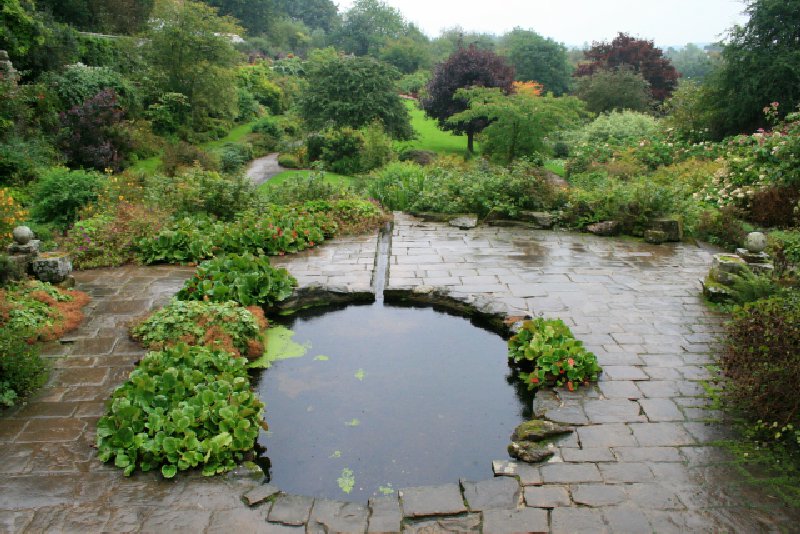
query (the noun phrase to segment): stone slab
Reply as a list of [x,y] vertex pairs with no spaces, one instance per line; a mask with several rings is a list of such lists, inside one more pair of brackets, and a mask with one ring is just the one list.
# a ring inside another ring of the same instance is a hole
[[396,495],[390,496],[375,497],[369,500],[369,505],[370,513],[368,523],[367,532],[372,534],[396,532],[400,530],[403,517],[398,497]]
[[469,509],[473,511],[481,511],[493,509],[513,509],[518,506],[520,498],[520,484],[514,479],[507,477],[500,477],[478,482],[461,481],[461,485],[463,489],[463,495]]
[[291,495],[280,495],[274,502],[268,516],[269,523],[278,523],[289,526],[297,526],[304,525],[308,520],[314,501],[311,497]]
[[333,501],[324,499],[318,499],[314,503],[307,526],[307,534],[326,534],[330,532],[364,532],[367,527],[369,511],[367,507],[358,503]]
[[418,487],[407,488],[399,491],[404,516],[412,518],[417,517],[449,515],[463,513],[468,510],[464,504],[460,488],[456,483],[438,486]]
[[279,493],[280,489],[271,484],[263,484],[249,491],[243,495],[244,502],[249,506],[253,506],[262,502]]
[[549,531],[548,514],[547,510],[532,508],[526,508],[515,510],[488,510],[483,513],[483,529],[484,533],[499,534],[540,533],[545,533]]

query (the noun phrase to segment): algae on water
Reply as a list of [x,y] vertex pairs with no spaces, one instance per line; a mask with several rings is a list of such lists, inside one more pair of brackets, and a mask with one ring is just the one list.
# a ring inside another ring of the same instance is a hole
[[310,341],[301,345],[293,340],[294,332],[283,326],[275,326],[268,329],[266,335],[266,349],[264,355],[250,364],[250,367],[257,368],[266,368],[270,367],[272,363],[277,361],[292,358],[301,357],[305,355],[311,347]]

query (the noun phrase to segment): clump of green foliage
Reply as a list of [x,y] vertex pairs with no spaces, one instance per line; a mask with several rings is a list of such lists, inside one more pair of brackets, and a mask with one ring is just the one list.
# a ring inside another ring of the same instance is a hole
[[260,356],[263,349],[261,331],[264,325],[253,312],[232,301],[224,302],[186,301],[173,299],[169,304],[155,312],[131,329],[131,335],[140,341],[150,350],[160,350],[180,344],[205,345],[223,349],[235,355]]
[[129,476],[139,467],[144,472],[159,469],[164,477],[171,478],[179,471],[201,466],[203,475],[210,476],[233,469],[246,451],[251,450],[258,433],[263,411],[263,404],[250,389],[245,359],[235,357],[228,352],[206,347],[181,344],[161,351],[148,353],[125,383],[114,392],[106,414],[99,420],[97,428],[97,443],[100,459],[105,462],[112,461]]
[[271,306],[290,297],[298,281],[283,268],[277,269],[271,266],[266,256],[254,256],[250,253],[222,255],[200,264],[195,273],[184,285],[177,295],[180,300],[209,300],[215,302],[235,301],[244,306],[258,305],[263,306]]
[[71,170],[59,167],[48,170],[42,177],[33,192],[33,207],[31,215],[37,222],[51,223],[62,230],[66,229],[77,220],[80,210],[85,206],[97,199],[102,187],[102,175],[94,172]]
[[25,342],[30,335],[23,330],[15,329],[4,326],[0,330],[0,406],[11,407],[18,401],[42,386],[46,382],[48,374],[48,367],[45,361],[40,356],[39,346]]
[[565,386],[571,391],[582,384],[587,386],[590,381],[596,381],[601,369],[594,354],[585,349],[581,341],[575,339],[569,328],[560,320],[545,319],[540,317],[523,323],[522,329],[508,341],[510,363],[519,370],[519,376],[532,390],[548,385]]

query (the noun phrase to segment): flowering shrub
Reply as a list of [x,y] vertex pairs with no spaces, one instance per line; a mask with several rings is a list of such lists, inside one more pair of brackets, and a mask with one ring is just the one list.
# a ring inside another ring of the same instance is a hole
[[582,384],[587,386],[590,381],[595,381],[601,369],[594,354],[586,350],[581,342],[575,339],[568,327],[560,320],[548,320],[540,317],[524,323],[522,329],[508,341],[510,363],[520,369],[519,376],[528,386],[530,390],[549,385],[565,386],[571,391]]
[[27,215],[27,211],[21,208],[12,195],[11,190],[7,188],[0,188],[0,246],[5,242],[10,241],[12,237],[12,230],[24,220]]

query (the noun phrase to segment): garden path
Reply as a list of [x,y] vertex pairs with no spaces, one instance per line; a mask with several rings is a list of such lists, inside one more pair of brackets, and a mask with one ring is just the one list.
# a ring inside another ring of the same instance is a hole
[[[535,409],[551,418],[579,425],[576,433],[556,443],[555,461],[534,468],[503,461],[495,464],[499,477],[491,481],[403,491],[403,497],[382,497],[365,506],[287,496],[250,508],[240,498],[259,484],[242,472],[207,480],[193,473],[166,480],[151,474],[124,478],[119,469],[99,463],[93,449],[95,425],[112,390],[124,380],[144,351],[127,337],[127,323],[170,298],[194,269],[182,267],[127,267],[77,273],[78,287],[94,297],[81,330],[45,349],[54,362],[53,377],[40,395],[2,419],[0,435],[0,532],[298,532],[398,530],[404,516],[405,531],[683,532],[688,531],[758,532],[795,529],[797,515],[774,504],[766,491],[742,486],[725,453],[710,444],[729,432],[703,396],[702,380],[707,376],[722,318],[709,310],[700,299],[698,281],[709,269],[712,251],[686,244],[657,246],[578,234],[486,227],[463,231],[396,213],[389,266],[388,291],[430,285],[480,307],[513,315],[538,314],[563,318],[598,357],[605,370],[596,386],[573,393],[562,391],[537,394]],[[375,235],[335,240],[315,249],[273,262],[290,268],[302,285],[370,287],[377,240]]]
[[251,161],[246,172],[246,176],[252,181],[253,185],[257,187],[283,171],[287,170],[278,164],[278,153],[273,153]]

